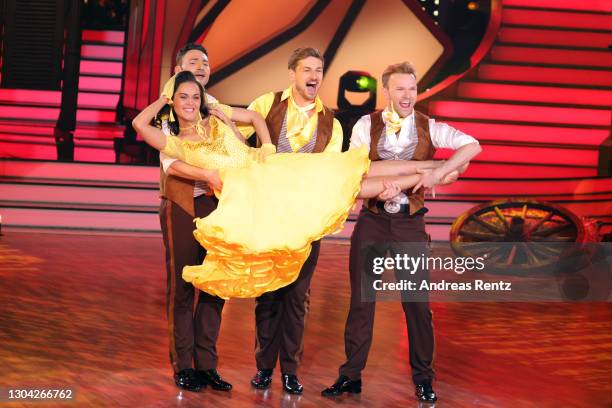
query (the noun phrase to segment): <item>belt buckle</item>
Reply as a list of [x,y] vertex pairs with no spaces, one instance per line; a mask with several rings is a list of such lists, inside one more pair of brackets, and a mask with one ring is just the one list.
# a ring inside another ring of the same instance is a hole
[[384,204],[384,209],[387,213],[394,214],[399,213],[399,212],[401,208],[401,204],[392,200],[386,200]]
[[389,200],[385,201],[384,206],[384,210],[390,214],[394,214],[399,213],[401,209],[401,205],[402,201],[406,201],[407,200],[407,196],[405,193],[401,192]]

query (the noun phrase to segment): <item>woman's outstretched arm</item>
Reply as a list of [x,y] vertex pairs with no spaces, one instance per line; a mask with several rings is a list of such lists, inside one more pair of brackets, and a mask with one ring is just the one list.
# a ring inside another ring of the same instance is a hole
[[[407,190],[419,184],[423,178],[430,172],[426,170],[419,170],[423,173],[401,176],[370,177],[370,174],[361,182],[361,189],[357,198],[370,198],[387,199],[381,196],[381,194],[387,194],[392,192],[394,187],[400,190]],[[459,172],[455,170],[448,174],[442,179],[440,184],[449,184],[457,180]]]
[[259,139],[262,145],[271,143],[271,138],[265,120],[262,115],[258,112],[242,108],[232,108],[232,120],[243,123],[252,124]]
[[159,151],[163,150],[166,145],[166,135],[161,130],[150,124],[161,108],[167,104],[167,98],[163,96],[161,97],[148,106],[133,119],[132,125],[138,134],[142,136],[145,141],[151,146]]
[[389,184],[396,186],[400,190],[405,190],[414,186],[421,180],[422,176],[421,174],[412,174],[414,175],[402,176],[376,177],[368,177],[363,180],[361,184],[361,189],[358,195],[358,198],[366,199],[369,198],[377,198],[389,188]]
[[432,170],[441,167],[444,162],[439,160],[414,161],[410,160],[381,160],[371,162],[370,168],[367,177],[381,177],[402,176],[413,175],[425,170]]

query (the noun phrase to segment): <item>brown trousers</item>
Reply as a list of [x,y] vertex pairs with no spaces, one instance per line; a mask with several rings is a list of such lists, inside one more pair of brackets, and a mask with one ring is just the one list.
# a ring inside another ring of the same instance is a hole
[[[351,246],[349,264],[351,287],[351,295],[350,308],[345,328],[345,350],[347,361],[339,368],[339,374],[354,380],[361,379],[361,372],[365,367],[372,340],[376,302],[362,302],[362,280],[364,276],[364,266],[367,261],[364,246],[377,242],[377,247],[385,246],[382,251],[389,251],[392,255],[406,253],[410,254],[406,247],[402,248],[401,243],[416,242],[428,242],[428,236],[425,230],[425,222],[422,215],[394,214],[376,214],[364,208],[360,214],[351,238]],[[418,384],[425,380],[432,380],[434,376],[433,364],[435,344],[432,317],[428,301],[420,302],[401,301],[405,317],[409,341],[409,359],[412,370],[413,383]]]
[[[166,249],[167,291],[167,313],[170,349],[170,360],[175,373],[185,369],[194,367],[198,370],[206,370],[216,368],[218,359],[216,345],[221,323],[221,313],[224,303],[223,299],[197,290],[182,278],[182,270],[184,266],[201,264],[205,255],[205,251],[193,236],[194,225],[193,218],[175,203],[166,199],[162,199],[160,210],[160,218],[164,244]],[[196,217],[205,217],[216,208],[217,200],[213,197],[201,196],[194,199]],[[199,291],[197,306],[194,314],[194,296]]]
[[291,374],[295,375],[300,362],[303,350],[303,339],[306,315],[309,302],[309,292],[310,284],[318,259],[320,248],[320,241],[314,241],[312,245],[311,253],[304,264],[296,281],[289,285],[276,291],[265,293],[256,299],[255,313],[256,319],[256,338],[255,357],[258,370],[273,370],[280,355],[280,366],[282,374]]

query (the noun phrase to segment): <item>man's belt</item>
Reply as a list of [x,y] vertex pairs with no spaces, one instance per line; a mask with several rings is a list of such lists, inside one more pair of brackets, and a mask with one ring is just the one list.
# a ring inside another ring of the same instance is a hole
[[391,214],[404,213],[408,213],[410,209],[409,204],[401,204],[391,201],[376,201],[376,207],[381,210],[387,213]]
[[[405,213],[409,213],[410,209],[410,204],[401,204],[391,201],[376,201],[376,207],[386,213],[390,214]],[[422,208],[415,212],[414,216],[419,215],[423,215],[429,211],[426,207],[422,207]]]

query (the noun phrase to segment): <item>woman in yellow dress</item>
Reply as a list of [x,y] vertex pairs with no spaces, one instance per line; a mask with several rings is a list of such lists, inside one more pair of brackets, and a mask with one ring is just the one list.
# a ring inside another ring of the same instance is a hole
[[[356,199],[378,197],[382,193],[390,197],[417,184],[421,177],[419,172],[436,167],[440,163],[432,161],[382,161],[369,163],[367,147],[342,153],[275,153],[265,121],[258,112],[216,105],[209,110],[204,99],[204,90],[190,72],[182,72],[176,75],[173,94],[162,96],[142,111],[133,121],[133,126],[148,144],[167,155],[202,169],[202,176],[214,190],[219,199],[218,208],[205,218],[196,218],[194,236],[208,250],[203,264],[184,267],[183,278],[200,289],[223,298],[240,297],[254,297],[290,284],[296,279],[303,264],[309,255],[312,242],[341,229]],[[262,144],[262,148],[250,148],[232,121],[252,124]],[[169,135],[152,124],[161,110],[168,110],[167,104],[172,112]]]

